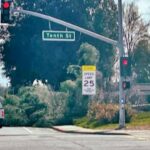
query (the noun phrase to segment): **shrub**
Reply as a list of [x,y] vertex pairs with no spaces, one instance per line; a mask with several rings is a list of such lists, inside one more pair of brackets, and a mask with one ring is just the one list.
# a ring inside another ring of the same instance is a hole
[[[114,123],[118,123],[119,121],[119,106],[115,104],[103,104],[96,102],[92,102],[91,104],[87,115],[90,120],[96,120],[99,122],[97,123],[103,125],[101,124]],[[131,118],[133,114],[133,112],[131,108],[127,106],[126,109],[125,114],[126,112],[126,122],[130,122]]]
[[26,118],[23,111],[20,106],[20,104],[19,106],[21,100],[18,96],[12,95],[6,95],[5,101],[3,101],[3,105],[5,110],[5,118],[3,124],[7,126],[18,126],[25,125],[27,120],[26,119]]

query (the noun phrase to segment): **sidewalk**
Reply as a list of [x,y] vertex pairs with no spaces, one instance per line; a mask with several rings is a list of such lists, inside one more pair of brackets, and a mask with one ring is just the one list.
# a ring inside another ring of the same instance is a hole
[[64,126],[53,126],[52,128],[57,131],[67,133],[72,133],[87,134],[96,134],[109,135],[113,134],[114,135],[130,135],[124,131],[127,131],[125,130],[109,130],[111,129],[107,130],[100,130],[92,129],[84,128],[76,126],[70,125],[66,125]]
[[92,134],[107,135],[125,135],[132,136],[137,139],[144,140],[150,140],[150,130],[129,130],[125,129],[117,130],[113,129],[115,130],[102,130],[88,129],[76,126],[70,125],[67,125],[63,126],[53,126],[52,128],[57,131],[65,133],[69,133],[84,134]]

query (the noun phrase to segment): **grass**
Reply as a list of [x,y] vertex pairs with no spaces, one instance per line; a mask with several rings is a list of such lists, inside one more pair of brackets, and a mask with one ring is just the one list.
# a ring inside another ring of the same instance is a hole
[[128,124],[129,128],[141,128],[139,127],[143,128],[142,127],[146,129],[147,128],[149,128],[150,130],[150,112],[143,112],[141,113],[135,114],[132,119],[130,123]]
[[[132,118],[130,123],[127,123],[126,125],[127,129],[150,129],[150,112],[141,112],[136,114],[132,117]],[[101,122],[95,121],[97,120],[92,120],[92,121],[87,118],[88,117],[82,117],[84,118],[76,119],[74,122],[75,125],[86,128],[95,129],[116,129],[118,126],[118,124],[104,124],[106,125],[99,123]]]

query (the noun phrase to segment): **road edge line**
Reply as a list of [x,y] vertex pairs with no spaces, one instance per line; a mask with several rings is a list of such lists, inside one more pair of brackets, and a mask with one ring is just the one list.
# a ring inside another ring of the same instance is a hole
[[33,132],[29,129],[25,127],[23,127],[25,131],[26,130],[28,133],[32,134]]

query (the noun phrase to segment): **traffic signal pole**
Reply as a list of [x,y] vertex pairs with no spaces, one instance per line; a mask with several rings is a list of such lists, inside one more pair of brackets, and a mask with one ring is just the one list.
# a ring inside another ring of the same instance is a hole
[[31,11],[20,9],[14,9],[10,11],[15,12],[17,12],[22,13],[28,15],[34,16],[40,18],[56,23],[67,27],[69,28],[80,32],[95,38],[110,44],[116,46],[118,45],[118,41],[116,41],[101,35],[85,29],[80,27],[67,22],[53,17],[39,13]]
[[[0,0],[0,25],[1,23],[1,19],[2,7],[1,6],[2,0]],[[0,27],[1,29],[1,25]]]
[[[93,32],[80,27],[67,22],[61,20],[50,16],[35,12],[31,11],[29,11],[21,9],[12,9],[11,12],[17,12],[33,16],[40,18],[60,24],[69,28],[80,32],[95,38],[110,44],[115,46],[119,48],[119,60],[120,62],[120,58],[124,56],[123,38],[123,31],[122,14],[122,0],[118,0],[118,10],[119,34],[119,41],[116,41]],[[124,128],[125,126],[125,99],[124,92],[122,88],[122,86],[123,76],[122,78],[120,74],[119,83],[119,103],[120,107],[119,114],[119,128]]]
[[[120,105],[119,110],[119,127],[120,129],[125,127],[125,96],[124,92],[122,88],[123,77],[122,77],[120,72],[119,85],[119,107]],[[123,23],[122,18],[122,0],[118,0],[118,15],[119,31],[119,40],[118,44],[119,52],[119,62],[121,58],[122,57],[125,55],[123,43],[123,25],[122,21]],[[119,63],[119,69],[121,72],[121,63]]]

